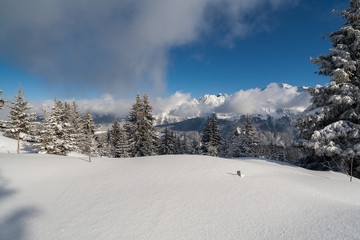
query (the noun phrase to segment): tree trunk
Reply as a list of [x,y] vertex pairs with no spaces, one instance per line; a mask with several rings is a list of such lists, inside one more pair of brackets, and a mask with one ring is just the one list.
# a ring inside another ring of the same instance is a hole
[[18,134],[18,144],[17,153],[20,154],[20,131]]
[[89,162],[91,162],[91,150],[89,153]]
[[352,182],[353,170],[353,157],[351,160],[350,174],[350,182]]

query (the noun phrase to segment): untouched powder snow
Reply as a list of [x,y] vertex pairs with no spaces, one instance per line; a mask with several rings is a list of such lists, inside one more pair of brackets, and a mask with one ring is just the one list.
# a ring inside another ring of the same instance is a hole
[[[311,171],[281,163],[258,159],[223,159],[214,157],[182,155],[120,159],[94,158],[90,164],[86,156],[68,157],[33,154],[12,154],[2,151],[0,155],[0,240],[99,239],[360,239],[360,180],[356,179],[350,184],[348,176],[339,173]],[[244,176],[240,178],[235,174],[239,169]]]
[[[46,240],[51,239],[360,239],[360,182],[357,178],[351,183],[346,175],[332,172],[316,172],[274,162],[256,159],[238,159],[232,160],[201,156],[162,156],[126,159],[108,159],[94,158],[90,164],[85,157],[67,157],[31,154],[16,155],[1,153],[0,158],[0,173],[1,177],[0,196],[0,239],[42,239]],[[239,169],[245,176],[240,178],[235,173]]]

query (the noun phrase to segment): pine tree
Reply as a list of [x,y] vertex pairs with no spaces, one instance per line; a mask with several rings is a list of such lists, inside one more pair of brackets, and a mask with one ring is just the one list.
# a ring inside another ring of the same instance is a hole
[[152,108],[149,102],[147,94],[144,95],[142,100],[139,94],[137,94],[135,101],[130,111],[127,124],[125,126],[129,141],[130,147],[131,156],[135,157],[144,156],[150,156],[155,154],[156,150],[157,138],[155,133],[154,124],[155,119],[152,114]]
[[116,158],[125,158],[130,156],[129,153],[129,147],[125,131],[124,132],[120,124],[117,120],[116,117],[113,122],[112,128],[110,133],[112,146],[112,155]]
[[146,148],[143,150],[148,154],[144,156],[150,156],[155,154],[156,153],[157,145],[158,140],[155,132],[154,123],[156,119],[153,117],[152,112],[152,107],[149,102],[148,95],[145,93],[143,97],[143,101],[144,121],[145,136],[144,140],[146,141]]
[[220,144],[219,149],[219,156],[225,158],[231,157],[232,156],[231,147],[230,143],[229,142],[226,138],[223,138]]
[[191,152],[191,148],[190,144],[188,140],[188,138],[184,133],[183,139],[181,143],[182,154],[190,154]]
[[256,151],[256,147],[258,143],[258,141],[256,138],[256,130],[254,126],[251,123],[249,116],[247,115],[245,123],[245,128],[243,134],[243,143],[245,150],[245,154],[250,157],[254,157],[257,156]]
[[20,153],[20,143],[21,133],[25,134],[29,134],[33,125],[33,121],[34,122],[36,118],[35,114],[25,112],[32,108],[33,107],[28,106],[29,102],[24,100],[23,93],[21,86],[18,91],[18,95],[14,96],[15,97],[15,101],[10,101],[10,105],[8,106],[10,110],[9,115],[10,121],[10,125],[8,129],[6,130],[6,134],[14,138],[17,138],[18,142],[18,153]]
[[38,143],[33,145],[34,148],[37,148],[39,153],[47,153],[51,154],[52,153],[54,148],[55,148],[56,137],[55,133],[55,129],[51,123],[50,125],[50,118],[49,114],[45,109],[44,112],[42,119],[42,124],[41,122],[42,127],[39,130],[39,134]]
[[109,157],[110,155],[110,145],[108,143],[106,134],[102,134],[102,135],[95,138],[95,139],[97,143],[97,147],[96,145],[97,150],[96,150],[100,157]]
[[322,168],[336,170],[344,170],[351,173],[351,167],[353,164],[354,176],[360,177],[360,141],[358,135],[360,128],[360,20],[360,0],[351,0],[349,8],[338,13],[347,21],[340,29],[329,34],[329,38],[332,43],[333,48],[330,53],[321,55],[309,61],[319,66],[318,75],[330,76],[330,83],[323,86],[318,86],[309,89],[312,104],[297,121],[296,125],[299,130],[302,140],[298,144],[307,151],[307,156],[302,163],[307,167],[317,169]]
[[128,138],[129,144],[129,148],[130,156],[135,157],[138,153],[138,149],[140,141],[141,142],[139,130],[139,123],[142,116],[143,106],[142,100],[141,99],[140,94],[137,94],[135,100],[134,104],[133,104],[128,117],[127,123],[125,124],[125,128]]
[[194,138],[191,143],[191,149],[190,154],[198,155],[202,154],[201,142],[196,138]]
[[95,138],[95,131],[96,127],[94,123],[93,118],[90,111],[88,109],[83,120],[83,130],[85,138],[84,139],[83,148],[83,152],[89,154],[89,162],[91,162],[91,155],[93,152],[94,154],[96,149]]
[[256,130],[255,128],[251,123],[250,119],[247,115],[245,122],[244,129],[238,130],[237,128],[234,132],[232,142],[232,153],[233,157],[253,157],[257,156],[256,150],[258,143],[258,141],[256,137]]
[[242,155],[242,151],[241,144],[242,144],[240,139],[241,137],[240,130],[237,128],[234,129],[233,134],[231,142],[231,156],[234,157],[241,157]]
[[77,108],[78,108],[76,103],[74,99],[71,105],[70,106],[67,102],[65,103],[66,121],[68,126],[68,130],[69,136],[71,142],[71,146],[72,150],[80,151],[84,148],[83,144],[85,141],[85,134],[83,126],[83,120],[80,113]]
[[174,134],[170,129],[166,128],[165,127],[163,134],[160,139],[159,143],[158,152],[160,155],[164,155],[175,154],[175,138]]
[[214,150],[213,150],[211,155],[214,156],[218,156],[219,152],[219,150],[222,140],[222,138],[220,134],[220,130],[217,123],[215,115],[213,115],[211,119],[211,136],[210,145],[213,146]]
[[54,106],[48,112],[44,111],[43,123],[43,127],[41,131],[40,143],[34,146],[40,147],[40,152],[43,153],[65,155],[71,151],[72,147],[71,142],[69,138],[68,127],[66,123],[66,117],[65,104],[55,98],[54,102]]
[[222,139],[219,130],[215,116],[214,114],[211,119],[208,117],[206,126],[205,127],[203,131],[202,142],[202,149],[204,154],[212,156],[217,156],[218,154],[220,144]]
[[201,144],[201,149],[203,153],[207,155],[208,154],[208,150],[209,144],[211,137],[211,129],[210,116],[209,118],[208,116],[207,121],[202,133]]

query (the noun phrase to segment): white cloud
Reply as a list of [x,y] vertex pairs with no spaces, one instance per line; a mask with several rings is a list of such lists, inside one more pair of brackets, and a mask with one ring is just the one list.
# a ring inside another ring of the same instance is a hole
[[1,54],[0,60],[14,62],[29,72],[35,74],[52,81],[65,83],[66,87],[83,88],[100,88],[103,92],[120,93],[125,94],[135,87],[142,89],[163,90],[166,84],[166,71],[168,63],[168,53],[171,48],[184,45],[198,40],[208,33],[216,33],[219,27],[215,24],[220,17],[222,25],[220,29],[225,30],[225,34],[220,41],[230,46],[234,38],[246,36],[249,32],[266,29],[264,14],[269,10],[296,4],[296,0],[183,0],[179,1],[161,0],[109,0],[105,1],[89,0],[74,0],[70,1],[58,0],[38,0],[18,1],[0,0],[0,50]]
[[[190,93],[185,93],[177,92],[170,96],[163,98],[158,97],[149,100],[153,108],[153,113],[160,118],[166,117],[169,120],[181,120],[194,117],[202,116],[206,116],[213,113],[234,114],[238,115],[249,114],[275,114],[280,109],[290,110],[296,112],[303,112],[310,104],[310,95],[301,88],[295,87],[285,84],[270,83],[265,89],[254,88],[256,89],[241,90],[229,96],[225,95],[220,96],[210,95],[205,95],[199,99],[192,98]],[[109,115],[114,115],[122,118],[127,116],[134,101],[133,99],[115,99],[111,94],[104,94],[101,98],[88,100],[82,99],[76,101],[80,111],[84,113],[88,109],[94,114],[98,116]],[[48,107],[53,105],[53,101],[49,100],[39,103],[32,103],[36,106],[34,111],[41,115]],[[73,100],[64,100],[70,102]]]
[[156,97],[152,102],[153,110],[154,114],[159,115],[164,114],[162,113],[169,114],[175,109],[182,105],[187,103],[190,101],[191,97],[190,93],[186,93],[176,92],[176,93],[168,97],[164,98]]
[[215,109],[216,112],[224,113],[247,114],[258,114],[275,113],[279,109],[287,109],[295,111],[300,112],[304,110],[309,106],[310,96],[307,92],[299,92],[297,87],[293,87],[288,85],[282,86],[276,83],[270,83],[266,88],[262,90],[258,88],[246,90],[247,91],[241,90],[237,92],[232,95],[225,101],[223,105]]
[[[110,115],[114,115],[120,117],[126,117],[132,104],[133,104],[133,100],[127,99],[115,99],[112,95],[108,94],[103,94],[100,98],[96,99],[84,99],[76,100],[76,104],[78,105],[78,110],[83,113],[89,110],[94,114],[98,116]],[[47,100],[40,102],[33,102],[32,105],[35,106],[32,110],[39,115],[43,115],[43,111],[48,109],[54,105],[54,100]],[[71,99],[59,99],[70,103],[74,100]]]

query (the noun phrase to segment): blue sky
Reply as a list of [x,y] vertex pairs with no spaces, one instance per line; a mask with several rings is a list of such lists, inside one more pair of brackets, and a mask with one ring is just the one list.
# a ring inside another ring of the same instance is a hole
[[[7,98],[15,95],[20,82],[28,99],[39,101],[56,98],[94,99],[108,93],[117,98],[132,98],[138,91],[143,92],[147,91],[154,96],[169,96],[179,91],[198,97],[204,94],[233,93],[241,89],[263,88],[272,82],[282,82],[297,86],[312,86],[326,83],[329,79],[313,74],[318,68],[309,62],[309,57],[314,57],[327,52],[331,46],[329,40],[323,40],[321,34],[338,29],[343,23],[343,18],[331,13],[331,9],[346,9],[350,1],[320,0],[260,0],[256,1],[240,0],[226,0],[218,2],[210,0],[199,0],[197,4],[190,1],[169,1],[157,0],[147,4],[140,0],[130,6],[112,1],[106,6],[99,7],[95,3],[90,7],[83,7],[83,1],[74,1],[72,5],[41,5],[43,1],[31,0],[31,7],[0,0],[2,7],[0,11],[0,41],[0,87]],[[94,18],[101,23],[92,22]]]

